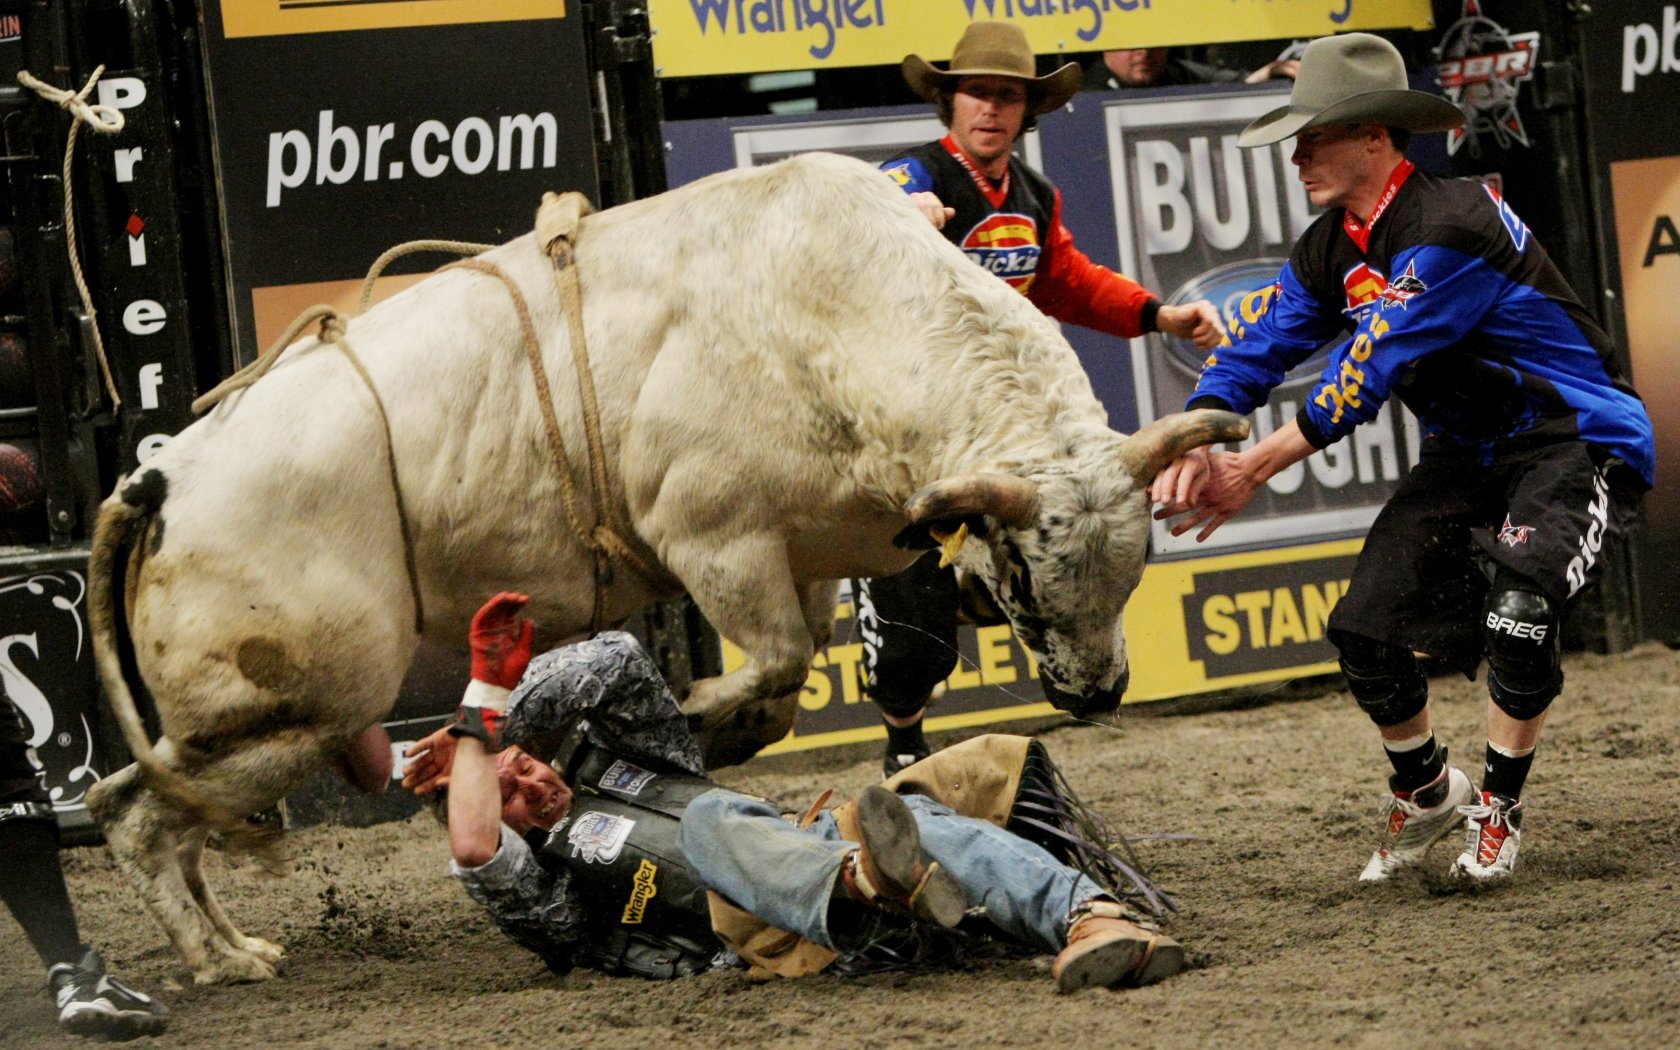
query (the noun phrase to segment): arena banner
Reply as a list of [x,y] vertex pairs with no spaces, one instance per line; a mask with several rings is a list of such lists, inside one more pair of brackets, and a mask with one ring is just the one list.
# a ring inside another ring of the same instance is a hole
[[92,829],[85,802],[89,787],[128,763],[119,741],[115,725],[109,725],[100,705],[87,612],[87,551],[83,549],[40,554],[30,559],[9,560],[0,583],[0,675],[6,694],[23,716],[29,745],[45,769],[48,793],[62,828],[71,833]]
[[1680,321],[1676,292],[1680,287],[1680,126],[1672,117],[1680,108],[1680,3],[1657,0],[1632,0],[1614,5],[1599,5],[1585,25],[1585,106],[1590,114],[1591,150],[1601,184],[1599,223],[1613,246],[1608,267],[1613,279],[1606,301],[1626,343],[1634,380],[1656,425],[1657,486],[1645,499],[1643,524],[1636,542],[1640,610],[1644,636],[1680,641],[1680,598],[1667,582],[1680,574],[1680,414],[1667,387],[1680,367],[1680,349],[1673,338]]
[[[294,317],[293,305],[333,300],[352,308],[359,280],[379,254],[397,243],[421,238],[500,243],[530,230],[543,191],[577,189],[594,198],[598,194],[584,28],[578,4],[433,0],[398,3],[318,4],[230,0],[205,6],[205,45],[237,360],[247,363]],[[452,259],[430,254],[399,260],[391,269],[396,276],[428,271]]]
[[[1336,653],[1323,634],[1329,613],[1346,586],[1361,541],[1345,541],[1149,564],[1128,606],[1125,623],[1132,679],[1124,701],[1129,704],[1261,685],[1336,671]],[[1060,714],[1043,699],[1035,662],[1006,625],[959,629],[959,663],[929,713],[926,728],[935,732]],[[849,593],[843,592],[837,611],[835,642],[817,655],[799,699],[801,709],[793,732],[762,753],[770,754],[866,741],[883,737],[878,710],[865,699],[861,683],[862,641],[857,635]],[[740,649],[724,641],[724,670],[734,670],[744,661]]]
[[1206,43],[1211,32],[1224,41],[1306,38],[1358,29],[1431,27],[1431,0],[1153,0],[647,0],[657,74],[668,77],[891,64],[914,52],[932,60],[945,60],[967,24],[978,20],[1002,20],[1020,24],[1038,54],[1071,54],[1098,50]]
[[512,21],[565,17],[568,0],[236,0],[223,6],[226,35],[233,38],[289,35],[322,32]]

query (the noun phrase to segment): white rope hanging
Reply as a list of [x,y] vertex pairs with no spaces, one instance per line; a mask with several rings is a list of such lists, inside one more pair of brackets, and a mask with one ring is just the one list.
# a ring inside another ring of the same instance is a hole
[[66,240],[73,276],[92,335],[97,358],[113,410],[121,408],[122,400],[116,387],[97,322],[96,313],[80,264],[75,221],[72,164],[79,128],[85,123],[100,134],[116,134],[125,128],[125,118],[117,108],[100,104],[91,104],[86,100],[105,69],[101,64],[94,71],[80,91],[74,92],[44,83],[25,69],[17,72],[17,80],[42,98],[59,106],[73,115],[62,167]]

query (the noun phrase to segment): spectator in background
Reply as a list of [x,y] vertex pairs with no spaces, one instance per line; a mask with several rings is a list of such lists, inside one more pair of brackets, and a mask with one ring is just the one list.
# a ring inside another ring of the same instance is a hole
[[1294,79],[1299,63],[1295,58],[1278,58],[1248,73],[1173,55],[1167,47],[1156,47],[1105,51],[1085,66],[1083,84],[1087,90],[1105,90],[1235,82],[1258,83],[1273,79]]

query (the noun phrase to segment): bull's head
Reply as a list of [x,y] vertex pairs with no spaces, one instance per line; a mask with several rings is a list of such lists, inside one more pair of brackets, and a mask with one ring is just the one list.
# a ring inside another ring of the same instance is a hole
[[[1159,470],[1190,449],[1211,442],[1237,440],[1248,435],[1248,422],[1234,413],[1204,410],[1164,417],[1130,437],[1112,441],[1094,441],[1065,458],[1046,463],[1026,477],[1006,474],[976,474],[941,480],[917,492],[905,507],[910,524],[896,539],[901,546],[928,548],[943,543],[947,555],[984,580],[1023,644],[1035,654],[1047,697],[1059,708],[1081,715],[1114,711],[1128,683],[1129,671],[1122,617],[1125,604],[1141,578],[1149,533],[1148,487]],[[979,542],[962,542],[965,533]]]

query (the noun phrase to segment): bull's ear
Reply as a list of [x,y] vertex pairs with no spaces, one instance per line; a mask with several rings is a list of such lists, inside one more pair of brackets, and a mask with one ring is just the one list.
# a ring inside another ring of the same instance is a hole
[[894,546],[908,550],[929,550],[942,546],[944,537],[956,534],[966,524],[970,536],[984,538],[990,531],[984,516],[976,514],[958,517],[938,518],[916,522],[905,527],[893,539]]

